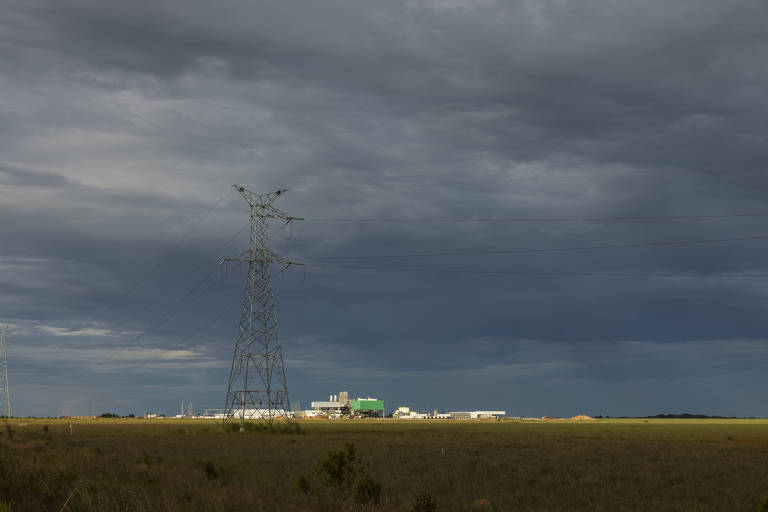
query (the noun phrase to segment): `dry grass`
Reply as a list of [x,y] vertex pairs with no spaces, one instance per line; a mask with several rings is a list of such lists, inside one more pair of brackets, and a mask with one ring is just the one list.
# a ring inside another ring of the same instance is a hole
[[[614,511],[618,510],[691,511],[755,510],[768,491],[768,420],[671,420],[520,423],[455,421],[421,422],[374,421],[340,422],[303,422],[301,434],[231,433],[209,420],[123,420],[73,421],[72,435],[63,420],[12,420],[13,437],[3,430],[0,440],[0,504],[9,504],[14,512],[59,510],[69,497],[65,511],[310,510],[415,510]],[[370,464],[369,473],[382,487],[382,497],[377,504],[356,501],[352,493],[323,486],[315,469],[331,450],[340,450],[349,442],[356,444],[358,454]]]

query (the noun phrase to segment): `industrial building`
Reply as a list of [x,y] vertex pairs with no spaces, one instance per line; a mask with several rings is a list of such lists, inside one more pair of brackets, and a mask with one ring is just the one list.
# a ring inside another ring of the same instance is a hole
[[426,413],[420,413],[413,411],[407,406],[400,406],[392,415],[392,417],[398,419],[428,419],[433,417]]
[[328,401],[315,401],[311,402],[311,410],[304,411],[304,417],[313,417],[322,416],[330,418],[379,418],[384,417],[385,413],[383,400],[369,397],[363,398],[349,399],[349,392],[343,391],[336,395],[330,395]]
[[292,404],[291,411],[280,409],[260,409],[252,408],[235,410],[229,413],[222,409],[205,409],[203,413],[194,410],[191,403],[182,404],[180,413],[174,417],[179,418],[205,418],[222,420],[229,418],[240,420],[273,420],[281,417],[288,418],[348,419],[379,418],[389,417],[400,420],[458,420],[499,419],[505,417],[507,411],[501,410],[487,410],[439,412],[435,409],[431,412],[420,412],[413,409],[409,406],[399,406],[387,417],[384,401],[378,398],[366,397],[350,398],[348,391],[342,391],[337,394],[330,394],[327,400],[311,402],[311,409],[301,411],[299,402]]
[[330,418],[336,418],[347,417],[350,413],[348,396],[348,392],[342,392],[338,395],[330,395],[328,401],[315,401],[311,402],[311,410],[304,411],[304,416],[309,417],[324,416]]
[[456,411],[448,413],[451,419],[496,419],[501,418],[505,416],[505,411]]
[[392,417],[396,419],[498,419],[504,417],[506,413],[505,411],[457,411],[446,413],[438,413],[436,409],[432,414],[426,413],[420,413],[412,410],[407,406],[400,406],[393,412]]

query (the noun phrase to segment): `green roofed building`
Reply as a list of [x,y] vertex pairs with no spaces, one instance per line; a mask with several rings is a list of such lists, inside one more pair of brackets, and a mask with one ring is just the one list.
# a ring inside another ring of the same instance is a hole
[[351,403],[351,411],[354,416],[361,417],[384,417],[384,407],[383,400],[381,400],[370,398],[365,399],[363,398],[358,398],[350,401]]

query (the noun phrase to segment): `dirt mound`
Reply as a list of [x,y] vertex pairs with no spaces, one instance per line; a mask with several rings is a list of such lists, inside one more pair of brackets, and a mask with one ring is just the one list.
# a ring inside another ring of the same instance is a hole
[[593,420],[595,419],[586,415],[577,415],[569,419],[579,421],[591,420]]

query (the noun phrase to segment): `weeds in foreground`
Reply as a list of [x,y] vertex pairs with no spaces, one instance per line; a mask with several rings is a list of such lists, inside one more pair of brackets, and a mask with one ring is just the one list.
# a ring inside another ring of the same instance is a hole
[[75,494],[82,483],[87,482],[82,480],[77,482],[77,483],[62,506],[60,511],[64,511],[72,498]]
[[374,480],[367,472],[358,478],[355,484],[355,493],[356,497],[359,502],[378,503],[381,496],[381,484]]
[[381,496],[381,484],[374,480],[368,471],[369,464],[365,463],[358,457],[356,448],[353,443],[346,443],[344,450],[330,452],[325,460],[319,461],[315,472],[321,476],[323,484],[327,486],[332,486],[344,491],[348,494],[354,494],[358,502],[378,503]]
[[237,421],[231,421],[224,424],[223,428],[225,432],[234,433],[247,433],[292,434],[302,434],[304,433],[298,423],[294,421],[288,422],[270,423],[259,421],[248,421],[241,423]]
[[214,462],[210,461],[206,461],[203,466],[207,479],[212,480],[217,479],[220,475],[220,471]]
[[305,475],[300,475],[297,481],[297,486],[299,491],[305,495],[311,494],[311,484]]
[[413,505],[413,512],[437,512],[437,504],[430,494],[425,492],[417,497]]
[[[563,510],[583,512],[626,509],[627,485],[636,490],[637,495],[652,495],[655,510],[742,510],[767,512],[765,477],[768,472],[768,421],[751,424],[740,422],[654,423],[626,422],[508,424],[429,422],[300,422],[306,435],[272,435],[262,428],[251,434],[231,433],[215,422],[99,420],[74,422],[73,434],[68,436],[68,420],[14,420],[12,440],[0,423],[0,512],[59,511],[68,498],[64,512],[127,511],[201,512],[205,510],[296,510],[332,512],[432,512],[454,510]],[[330,462],[331,474],[341,474],[343,483],[326,485],[324,464],[334,452]],[[48,444],[42,437],[46,423],[53,440]],[[345,441],[357,447],[350,451]]]

